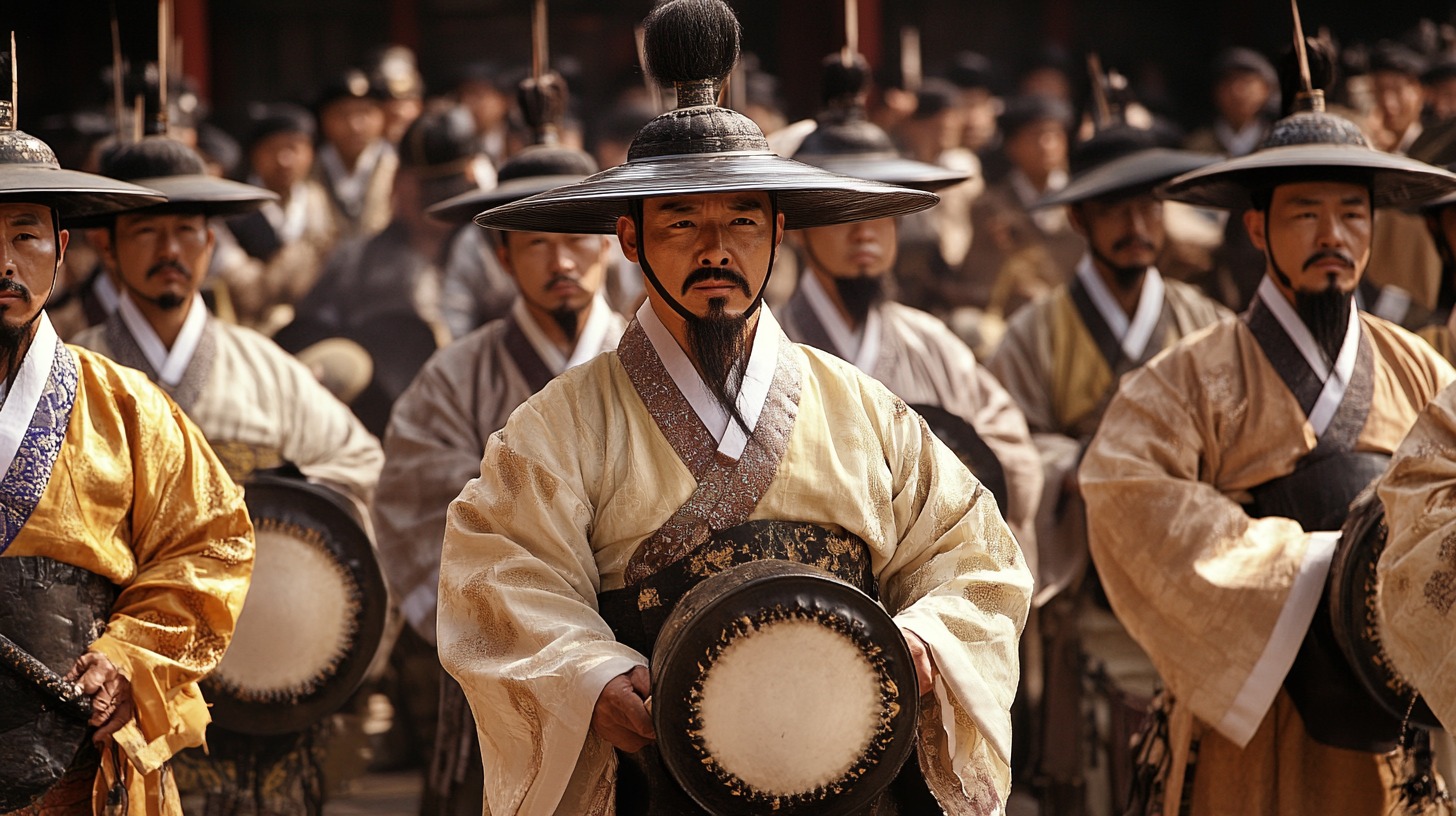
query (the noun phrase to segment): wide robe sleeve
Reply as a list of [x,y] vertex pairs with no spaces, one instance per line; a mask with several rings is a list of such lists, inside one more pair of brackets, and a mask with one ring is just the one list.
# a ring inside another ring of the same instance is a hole
[[1456,599],[1456,387],[1448,387],[1428,405],[1401,447],[1377,491],[1386,508],[1387,542],[1378,566],[1377,601],[1379,634],[1385,649],[1396,669],[1417,689],[1447,730],[1456,727],[1456,622],[1450,614]]
[[[139,393],[118,400],[135,399],[135,413],[90,411],[91,430],[108,439],[129,439],[132,503],[129,518],[136,573],[123,586],[104,633],[90,648],[107,656],[131,682],[137,718],[115,736],[138,770],[151,774],[181,748],[201,745],[209,716],[195,683],[216,667],[229,643],[246,594],[253,561],[253,533],[240,490],[227,475],[198,430],[184,414],[149,383],[131,383]],[[75,447],[84,449],[89,442],[78,440]],[[82,505],[91,497],[75,496]],[[107,459],[97,456],[93,466]]]
[[[436,613],[440,565],[440,549],[448,508],[466,483],[479,474],[486,440],[476,418],[477,400],[503,400],[504,394],[483,394],[468,386],[477,379],[477,372],[464,365],[447,365],[453,356],[437,356],[395,403],[384,441],[385,459],[373,512],[381,562],[402,611],[412,628],[429,642],[436,643]],[[453,348],[439,354],[449,355]]]
[[[600,432],[573,415],[577,394],[560,378],[513,414],[505,429],[489,438],[479,473],[449,507],[441,563],[437,630],[442,664],[461,685],[474,712],[485,771],[486,804],[491,814],[607,813],[610,807],[616,757],[605,742],[587,735],[595,702],[608,679],[648,662],[643,655],[617,642],[596,607],[600,578],[589,539],[594,511],[580,461],[602,456]],[[538,408],[553,404],[554,423]]]
[[[1152,660],[1177,700],[1237,745],[1247,744],[1277,693],[1315,609],[1334,545],[1330,536],[1306,533],[1294,520],[1274,517],[1251,519],[1240,504],[1211,483],[1229,458],[1230,437],[1270,428],[1256,412],[1276,409],[1293,398],[1243,399],[1244,410],[1227,411],[1231,396],[1280,386],[1279,381],[1246,383],[1234,372],[1238,363],[1200,366],[1197,359],[1210,348],[1206,343],[1180,346],[1125,378],[1084,458],[1079,476],[1086,505],[1090,551],[1114,611]],[[1265,439],[1260,458],[1272,479],[1284,450]]]
[[1004,806],[1010,787],[1011,729],[1009,711],[1019,681],[1018,642],[1029,609],[1032,581],[1021,551],[989,493],[933,434],[920,418],[900,405],[891,414],[885,440],[892,478],[891,505],[897,537],[894,553],[879,574],[882,599],[900,626],[917,634],[928,646],[939,675],[934,697],[923,699],[918,740],[921,769],[942,807],[952,815],[990,812]]

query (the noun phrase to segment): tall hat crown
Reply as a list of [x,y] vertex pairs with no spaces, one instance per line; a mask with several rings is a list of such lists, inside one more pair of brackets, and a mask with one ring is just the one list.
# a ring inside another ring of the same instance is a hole
[[773,154],[759,128],[747,117],[714,104],[721,83],[731,70],[738,54],[739,26],[732,10],[721,0],[669,0],[650,13],[644,33],[646,62],[655,77],[676,87],[679,107],[655,118],[640,130],[629,149],[629,161],[584,180],[490,210],[477,217],[476,223],[489,228],[582,233],[613,233],[617,219],[630,213],[630,202],[648,197],[757,191],[772,194],[788,228],[800,228],[902,215],[930,207],[938,200],[933,194],[844,177]]
[[1375,151],[1353,123],[1325,111],[1323,91],[1312,78],[1309,55],[1310,41],[1305,38],[1295,0],[1291,0],[1298,87],[1294,95],[1294,112],[1275,123],[1269,135],[1253,153],[1183,174],[1161,189],[1164,197],[1196,205],[1236,210],[1252,208],[1254,192],[1297,181],[1350,180],[1370,185],[1373,206],[1400,206],[1420,204],[1456,191],[1456,174],[1411,158]]
[[18,71],[12,32],[9,51],[0,62],[8,66],[11,80],[9,95],[0,101],[0,202],[38,204],[53,209],[61,219],[69,221],[163,201],[162,194],[154,190],[92,174],[62,169],[53,151],[45,142],[17,129]]

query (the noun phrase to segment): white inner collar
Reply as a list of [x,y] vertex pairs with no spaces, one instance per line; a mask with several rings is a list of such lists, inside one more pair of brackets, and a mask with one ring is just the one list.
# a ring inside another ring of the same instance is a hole
[[[637,319],[675,385],[719,445],[718,452],[734,460],[740,458],[747,444],[748,436],[715,401],[692,362],[653,310],[649,298],[636,312]],[[759,319],[736,405],[751,431],[755,430],[763,410],[776,367],[782,330],[765,303],[758,310]]]
[[518,297],[512,305],[511,313],[528,341],[541,360],[554,375],[558,375],[569,369],[588,361],[600,353],[611,324],[610,309],[599,291],[587,309],[585,322],[579,330],[576,343],[569,358],[561,350],[546,334],[529,310],[523,298]]
[[[274,201],[266,202],[260,210],[283,244],[291,243],[301,238],[306,230],[308,219],[308,187],[306,182],[300,181],[291,187],[286,206]],[[255,186],[263,186],[261,179],[254,175],[248,181]]]
[[1165,290],[1165,285],[1156,267],[1149,267],[1145,274],[1136,309],[1130,320],[1094,267],[1090,255],[1085,255],[1077,268],[1076,273],[1097,310],[1110,329],[1128,359],[1135,362],[1141,359],[1151,339],[1162,312]]
[[325,145],[319,154],[322,163],[336,193],[342,200],[352,203],[361,202],[366,194],[368,182],[389,144],[382,138],[367,147],[359,156],[352,171],[345,168],[342,158],[335,147],[331,144]]
[[200,295],[195,293],[189,307],[188,315],[171,349],[167,349],[154,329],[129,296],[124,296],[119,300],[118,314],[150,365],[157,374],[159,382],[169,387],[176,387],[181,381],[199,345],[208,317],[206,307]]
[[16,456],[49,379],[56,355],[57,335],[47,315],[42,311],[34,339],[21,363],[13,384],[0,407],[0,479],[7,474]]
[[1269,276],[1265,276],[1258,287],[1257,295],[1266,305],[1324,386],[1308,417],[1317,437],[1322,436],[1335,415],[1353,376],[1359,346],[1360,328],[1357,308],[1351,308],[1346,333],[1333,366],[1331,367],[1306,325]]
[[121,294],[107,272],[103,270],[97,276],[93,286],[93,290],[107,315],[112,315],[118,310]]
[[880,352],[882,335],[882,323],[878,308],[869,309],[863,328],[858,329],[852,328],[832,300],[812,269],[806,268],[801,275],[801,286],[812,310],[825,329],[834,348],[830,350],[852,363],[865,374],[873,376]]

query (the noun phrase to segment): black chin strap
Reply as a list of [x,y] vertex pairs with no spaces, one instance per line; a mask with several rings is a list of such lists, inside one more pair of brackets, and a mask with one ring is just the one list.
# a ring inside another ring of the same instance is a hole
[[[670,308],[686,321],[701,319],[685,307],[667,290],[647,260],[643,214],[644,210],[642,199],[632,199],[629,203],[631,215],[636,230],[638,263],[649,282]],[[764,293],[771,278],[776,258],[778,232],[777,219],[779,213],[776,195],[770,194],[770,221],[775,239],[771,246],[768,268],[761,286],[743,315],[745,319],[751,317],[763,302]]]

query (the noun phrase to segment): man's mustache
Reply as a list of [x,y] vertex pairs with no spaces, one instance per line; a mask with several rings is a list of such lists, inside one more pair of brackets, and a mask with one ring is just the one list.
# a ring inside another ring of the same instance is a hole
[[732,269],[712,267],[699,267],[687,276],[681,288],[681,294],[685,295],[692,286],[709,281],[720,281],[736,285],[742,292],[745,297],[751,297],[752,293],[747,280],[744,276]]
[[1346,266],[1352,269],[1355,267],[1355,261],[1348,253],[1335,249],[1326,249],[1315,252],[1304,264],[1303,269],[1307,270],[1312,266],[1324,260],[1331,259],[1339,260]]
[[543,290],[548,291],[555,287],[557,284],[568,283],[581,288],[581,283],[579,278],[559,274],[554,276],[543,286]]
[[1144,249],[1150,252],[1157,251],[1152,243],[1138,236],[1128,236],[1117,241],[1113,247],[1114,251],[1120,251],[1133,248],[1137,248]]
[[29,289],[19,282],[9,278],[0,278],[0,292],[13,292],[20,296],[25,303],[29,304],[32,299],[32,295]]
[[163,261],[151,267],[147,272],[145,278],[149,279],[166,271],[174,271],[190,279],[192,272],[179,262],[173,261]]

